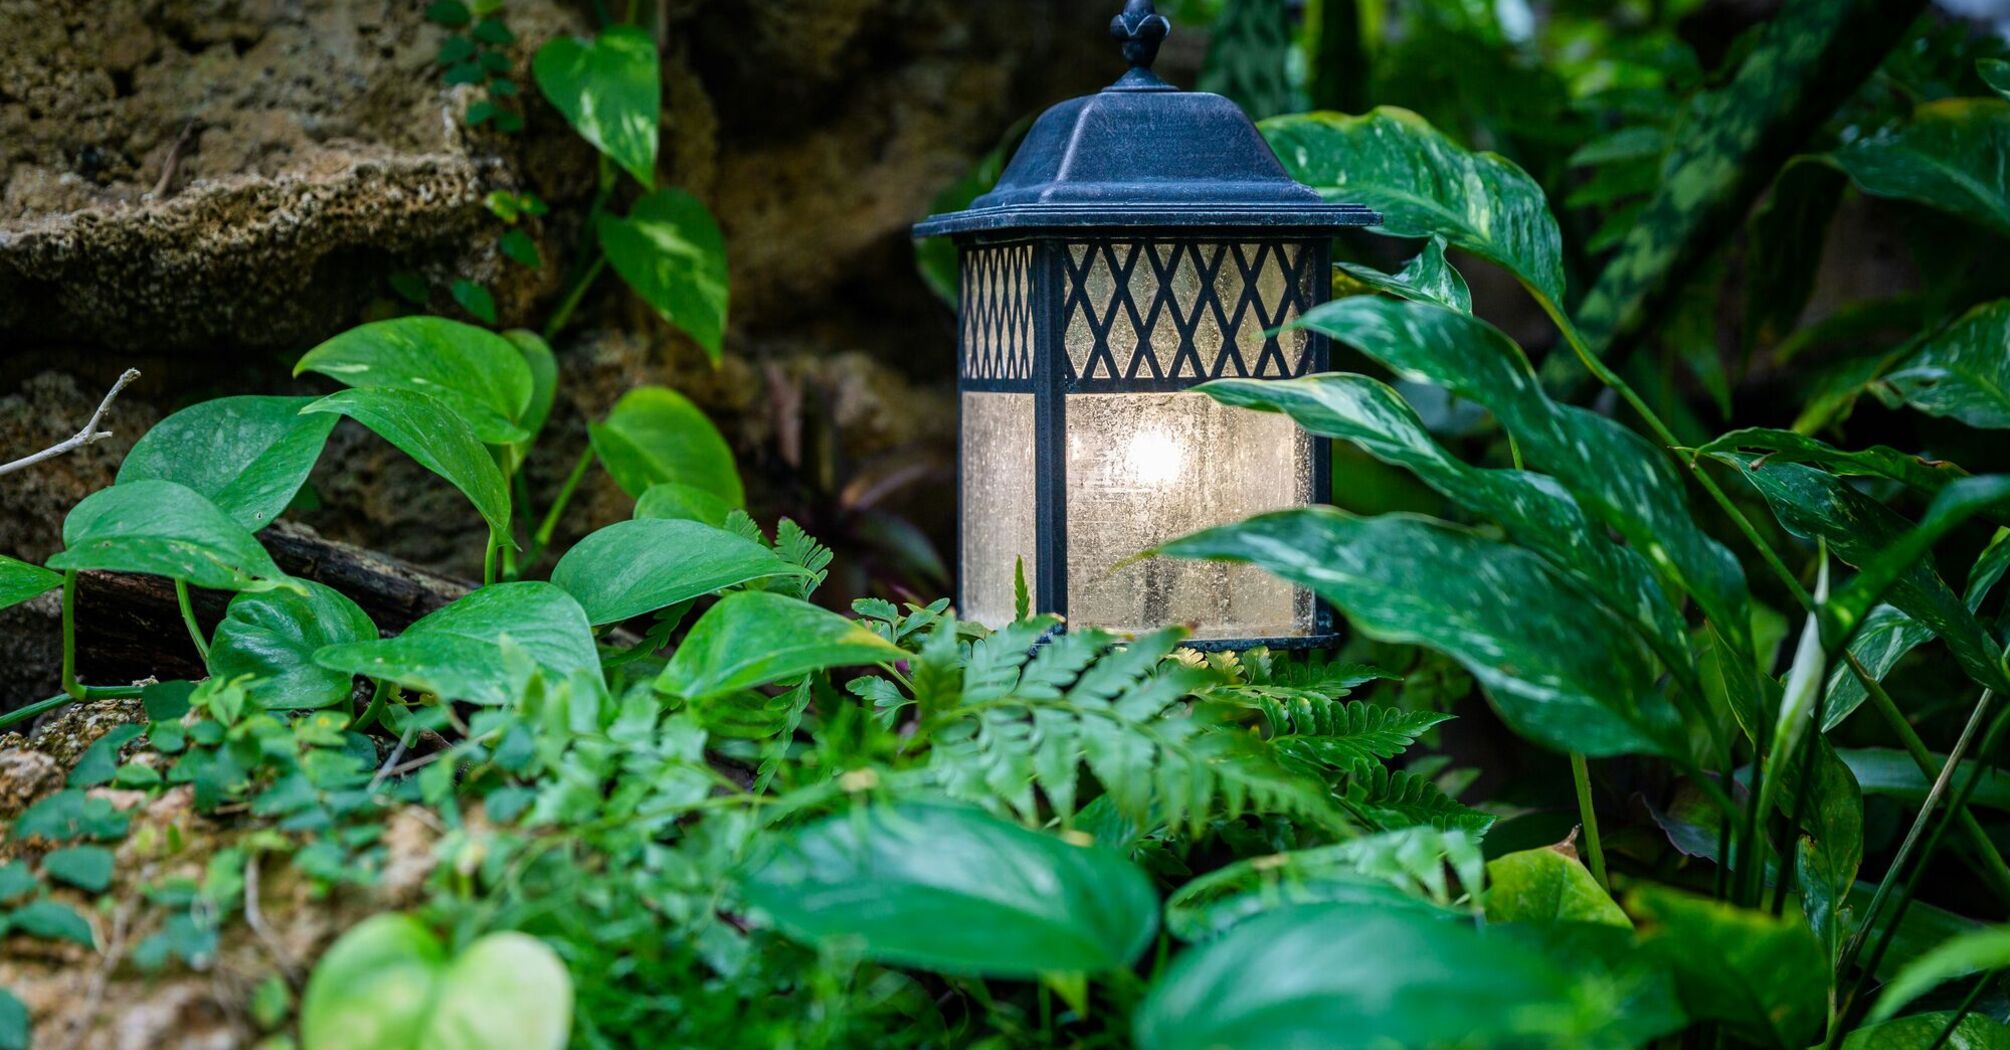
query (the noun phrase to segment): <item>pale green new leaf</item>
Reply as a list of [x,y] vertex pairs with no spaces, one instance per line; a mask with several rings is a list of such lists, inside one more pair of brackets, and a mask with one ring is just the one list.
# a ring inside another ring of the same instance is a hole
[[543,94],[583,138],[624,168],[646,188],[654,189],[661,93],[660,61],[652,35],[644,28],[614,24],[589,41],[566,35],[555,37],[539,49],[532,62],[532,74]]
[[792,938],[816,945],[853,946],[870,960],[959,974],[1029,979],[1045,973],[1098,973],[1128,966],[1148,947],[1157,924],[1157,900],[1142,870],[1104,847],[1074,845],[971,809],[909,804],[842,813],[787,834],[741,882],[742,893]]
[[748,591],[726,595],[694,624],[655,684],[659,690],[697,701],[763,685],[793,680],[807,673],[832,667],[889,663],[908,658],[908,654],[859,623],[801,600],[770,592]]
[[178,482],[204,495],[245,528],[256,531],[280,515],[306,480],[337,420],[333,417],[300,414],[313,397],[238,396],[204,401],[169,415],[140,438],[120,466],[117,477],[119,484],[154,478]]
[[1406,514],[1362,519],[1326,506],[1270,513],[1172,541],[1159,551],[1170,556],[1250,562],[1320,595],[1345,614],[1355,628],[1378,640],[1425,645],[1458,659],[1480,682],[1504,719],[1520,733],[1559,750],[1604,755],[1633,752],[1680,753],[1675,715],[1655,686],[1652,659],[1622,622],[1579,585],[1524,549]]
[[496,1050],[562,1050],[570,1036],[574,987],[564,963],[547,945],[525,934],[506,930],[481,936],[454,957],[419,920],[403,914],[380,914],[364,920],[337,939],[316,965],[301,1000],[300,1031],[302,1050]]
[[1540,186],[1515,164],[1494,153],[1471,153],[1456,146],[1414,112],[1382,106],[1363,116],[1317,113],[1271,118],[1259,126],[1292,176],[1329,199],[1367,205],[1382,214],[1381,232],[1406,237],[1442,236],[1446,242],[1501,265],[1550,302],[1560,304],[1565,296],[1560,232]]
[[253,535],[198,492],[172,481],[143,480],[99,490],[82,500],[65,518],[63,529],[65,549],[48,559],[48,566],[58,569],[91,569],[159,575],[201,587],[241,592],[291,585]]
[[749,581],[784,576],[808,576],[809,571],[780,559],[768,546],[696,521],[638,517],[604,527],[583,538],[562,556],[551,573],[551,581],[578,600],[593,625],[615,623]]
[[369,387],[336,392],[305,407],[304,413],[335,413],[353,418],[410,456],[423,467],[450,482],[466,496],[496,535],[508,536],[511,503],[502,473],[475,430],[447,403],[422,393],[395,387]]
[[716,365],[720,361],[729,299],[728,272],[724,238],[709,210],[691,194],[677,189],[663,189],[637,200],[626,217],[601,214],[597,228],[603,250],[614,269],[664,320],[690,334]]
[[1631,928],[1632,922],[1578,859],[1555,848],[1545,847],[1506,854],[1486,863],[1485,915],[1489,922],[1586,922]]
[[519,680],[504,658],[504,640],[519,648],[552,680],[565,680],[578,671],[598,677],[600,666],[590,626],[580,605],[560,587],[541,581],[522,581],[485,586],[418,620],[396,638],[332,645],[316,651],[315,661],[326,669],[385,680],[439,697],[495,705],[511,703]]
[[722,528],[735,506],[711,491],[691,485],[669,482],[651,484],[637,500],[632,517],[695,521]]
[[360,325],[327,340],[304,355],[295,366],[295,375],[315,371],[353,388],[386,388],[423,394],[444,402],[487,444],[506,444],[525,440],[529,435],[526,423],[537,383],[522,353],[510,340],[486,329],[439,317],[410,316]]
[[679,393],[662,387],[642,387],[629,391],[615,405],[604,422],[591,425],[588,431],[594,450],[616,483],[628,494],[639,497],[653,484],[676,483],[704,490],[738,508],[745,502],[742,484],[727,443],[703,411]]

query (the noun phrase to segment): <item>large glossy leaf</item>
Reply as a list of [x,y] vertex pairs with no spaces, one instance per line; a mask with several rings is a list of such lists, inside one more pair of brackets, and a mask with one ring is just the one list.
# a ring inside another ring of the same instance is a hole
[[301,411],[308,413],[335,413],[353,418],[459,489],[498,536],[508,534],[511,505],[502,473],[474,429],[446,403],[428,395],[390,386],[344,390],[312,403]]
[[744,503],[742,484],[729,447],[714,425],[697,406],[675,391],[659,387],[641,387],[627,393],[618,401],[604,422],[590,426],[590,437],[597,456],[620,487],[631,496],[641,496],[652,484],[679,483],[707,491],[737,507]]
[[[1930,789],[1930,780],[1905,751],[1893,748],[1844,748],[1836,753],[1849,768],[1864,794],[1888,796],[1914,807],[1923,802]],[[2010,770],[1991,765],[1983,771],[1969,802],[1971,806],[2010,812]],[[1975,760],[1963,760],[1953,782],[1958,785],[1974,773]],[[1935,769],[1945,766],[1946,754],[1931,753]]]
[[1659,887],[1645,885],[1628,896],[1628,909],[1639,923],[1645,945],[1674,973],[1685,1010],[1694,1018],[1720,1020],[1739,1033],[1770,1046],[1798,1049],[1810,1045],[1826,1015],[1828,968],[1814,936],[1798,916],[1779,918]]
[[[1880,682],[1905,655],[1934,636],[1933,630],[1891,605],[1876,605],[1866,614],[1848,647],[1874,679]],[[1964,596],[1965,606],[1974,614],[2010,566],[2010,530],[2000,529],[1971,569]],[[1830,678],[1825,729],[1835,728],[1867,698],[1867,690],[1851,668],[1846,665],[1837,668]]]
[[1956,418],[1970,426],[1995,429],[2010,428],[2010,352],[2010,300],[1999,300],[1979,305],[1945,329],[1926,338],[1919,349],[1882,380],[1904,404],[1929,414]]
[[1545,847],[1506,854],[1486,863],[1485,917],[1491,922],[1587,922],[1630,928],[1632,923],[1579,860],[1554,848]]
[[766,545],[697,521],[639,518],[613,524],[584,537],[557,562],[550,581],[573,595],[595,625],[617,622],[749,581],[786,575],[807,576],[807,570],[782,560]]
[[1950,461],[1931,459],[1880,445],[1857,451],[1844,451],[1815,438],[1792,431],[1767,428],[1746,428],[1727,433],[1698,448],[1701,453],[1742,453],[1755,460],[1808,464],[1840,476],[1879,477],[1900,482],[1925,493],[1932,494],[1968,474]]
[[663,319],[693,336],[715,364],[720,361],[729,299],[728,270],[723,236],[707,207],[690,194],[678,189],[662,189],[636,201],[625,218],[602,213],[597,228],[602,246],[612,267]]
[[438,317],[410,316],[366,324],[346,331],[312,349],[295,365],[295,374],[317,372],[354,388],[387,388],[415,392],[439,399],[460,415],[484,442],[501,445],[523,440],[529,435],[525,423],[534,395],[535,379],[521,352],[508,340],[486,329]]
[[212,677],[228,680],[248,674],[255,677],[248,691],[270,710],[320,708],[340,703],[351,695],[352,675],[320,666],[313,655],[325,646],[377,639],[377,628],[359,606],[345,596],[318,582],[297,581],[300,590],[242,594],[233,599],[211,642],[206,665]]
[[1853,142],[1828,156],[1865,194],[1911,201],[1949,213],[2003,235],[2010,235],[2010,171],[2003,163],[2010,151],[2010,102],[1996,98],[1949,98],[1918,105],[1909,121]]
[[92,569],[160,575],[205,588],[244,591],[291,585],[251,533],[196,491],[171,481],[144,480],[100,490],[82,500],[66,517],[63,528],[64,550],[49,558],[48,566],[59,569]]
[[[1794,463],[1769,463],[1756,467],[1742,456],[1718,454],[1717,458],[1733,465],[1764,495],[1783,528],[1808,540],[1825,539],[1834,555],[1859,567],[1886,556],[1908,531],[1908,523],[1900,516],[1830,474]],[[1942,638],[1971,677],[1993,688],[2010,691],[2010,682],[2000,667],[2001,653],[1977,619],[1932,568],[1915,556],[1893,582],[1888,595],[1890,602]]]
[[1889,1018],[1926,992],[1949,980],[1974,973],[2010,967],[2010,927],[1997,926],[1969,933],[1944,942],[1906,966],[1882,990],[1870,1015],[1872,1021]]
[[551,949],[535,938],[516,932],[497,932],[480,937],[453,957],[429,929],[409,915],[383,914],[364,920],[337,939],[317,963],[301,1000],[300,1033],[303,1050],[538,1050],[560,1050],[568,1044],[574,989],[565,965]]
[[[1767,21],[1729,83],[1696,97],[1663,164],[1655,192],[1577,311],[1580,331],[1594,350],[1652,329],[1657,312],[1671,303],[1737,227],[1792,154],[1876,68],[1886,51],[1902,40],[1918,8],[1875,0],[1786,0]],[[1551,357],[1578,375],[1582,371],[1568,354]]]
[[300,414],[312,397],[238,396],[201,402],[168,416],[140,438],[120,466],[117,477],[119,484],[154,478],[178,482],[204,495],[248,530],[262,529],[283,511],[309,475],[336,421],[335,417]]
[[872,960],[961,974],[1029,978],[1045,973],[1100,972],[1129,966],[1150,943],[1157,923],[1157,898],[1143,872],[1120,855],[1103,847],[1077,846],[975,810],[936,805],[909,804],[840,814],[787,834],[742,881],[743,894],[791,937],[816,945],[850,945]]
[[24,602],[59,586],[62,581],[61,575],[44,568],[0,554],[0,609]]
[[1592,591],[1615,614],[1628,622],[1691,694],[1697,690],[1697,675],[1681,618],[1636,550],[1614,543],[1589,522],[1575,500],[1551,478],[1523,471],[1473,468],[1451,456],[1430,435],[1424,423],[1396,391],[1369,377],[1339,373],[1288,380],[1218,380],[1199,388],[1224,404],[1285,413],[1311,434],[1350,441],[1382,461],[1407,468],[1435,490],[1473,512],[1500,524],[1510,537]]
[[445,698],[500,705],[511,702],[516,681],[503,656],[501,640],[508,638],[554,680],[563,680],[578,670],[598,675],[599,663],[589,623],[578,603],[560,587],[542,581],[521,581],[483,587],[418,620],[396,638],[332,645],[316,652],[315,661],[326,669],[385,680]]
[[1464,278],[1446,259],[1444,238],[1434,235],[1426,244],[1423,250],[1396,273],[1388,274],[1367,265],[1345,262],[1336,263],[1336,268],[1343,276],[1338,280],[1349,281],[1365,290],[1381,291],[1404,298],[1436,303],[1464,313],[1471,313],[1471,295]]
[[526,329],[512,329],[501,334],[517,349],[532,377],[532,395],[521,421],[526,438],[509,446],[512,466],[519,465],[546,424],[555,405],[558,368],[556,356],[541,336]]
[[908,654],[857,622],[798,599],[771,592],[748,591],[727,595],[705,613],[692,627],[655,684],[660,690],[691,699],[708,698],[768,684],[789,681],[807,673],[832,667],[887,663],[908,658]]
[[1259,126],[1292,176],[1333,200],[1369,205],[1384,216],[1379,230],[1401,237],[1443,237],[1445,242],[1502,265],[1549,302],[1561,305],[1564,295],[1561,236],[1540,186],[1515,164],[1493,153],[1472,153],[1459,148],[1412,111],[1383,106],[1361,117],[1318,113],[1271,118]]
[[1428,646],[1454,657],[1474,675],[1506,722],[1525,735],[1556,749],[1601,755],[1635,752],[1676,753],[1676,717],[1654,685],[1652,659],[1621,622],[1582,587],[1527,550],[1407,514],[1362,519],[1326,506],[1266,514],[1175,540],[1159,549],[1170,556],[1250,562],[1318,594],[1344,613],[1356,630],[1379,640]]
[[1943,1042],[1939,1036],[1954,1017],[1953,1010],[1933,1013],[1914,1015],[1862,1026],[1851,1032],[1841,1043],[1842,1050],[2010,1050],[2010,1026],[1972,1012],[1963,1017],[1953,1033]]
[[1167,931],[1185,940],[1196,941],[1216,936],[1251,916],[1299,904],[1337,902],[1376,908],[1418,908],[1450,916],[1454,895],[1483,885],[1483,863],[1477,840],[1464,832],[1415,827],[1356,838],[1332,845],[1249,858],[1232,863],[1184,884],[1166,903]]
[[1625,1027],[1619,1003],[1589,993],[1591,967],[1565,968],[1504,928],[1483,930],[1421,912],[1324,903],[1288,907],[1249,919],[1219,937],[1183,952],[1147,995],[1135,1018],[1135,1038],[1141,1050],[1321,1048],[1356,1050],[1385,1047],[1626,1045],[1615,1030]]
[[735,508],[733,504],[709,490],[690,485],[667,482],[650,485],[637,500],[633,517],[696,521],[713,526],[722,526]]
[[[1589,513],[1622,534],[1667,586],[1688,591],[1740,655],[1751,653],[1749,597],[1738,559],[1702,531],[1690,514],[1682,486],[1665,454],[1613,419],[1550,400],[1513,342],[1489,324],[1441,307],[1398,300],[1358,297],[1325,304],[1309,312],[1301,323],[1361,349],[1404,378],[1433,383],[1490,409],[1518,441],[1528,465],[1552,474]],[[1749,725],[1749,710],[1739,715]]]
[[569,36],[557,36],[540,48],[533,60],[532,73],[541,91],[581,136],[633,175],[646,188],[654,188],[661,97],[660,64],[653,38],[647,30],[626,24],[607,27],[592,42]]

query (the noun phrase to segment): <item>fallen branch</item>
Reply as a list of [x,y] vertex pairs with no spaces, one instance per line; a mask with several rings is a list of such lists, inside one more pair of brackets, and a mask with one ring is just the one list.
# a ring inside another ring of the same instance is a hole
[[102,400],[83,428],[70,438],[34,454],[0,465],[0,476],[18,471],[84,446],[112,437],[112,432],[99,429],[100,422],[119,393],[131,382],[141,376],[137,369],[127,369],[120,376]]

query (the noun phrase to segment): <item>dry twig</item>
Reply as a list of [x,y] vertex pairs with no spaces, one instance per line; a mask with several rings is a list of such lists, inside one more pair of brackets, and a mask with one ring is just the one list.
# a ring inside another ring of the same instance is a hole
[[98,429],[100,423],[117,395],[131,382],[140,376],[138,369],[127,369],[113,385],[83,428],[71,437],[51,447],[14,461],[0,464],[0,476],[18,471],[76,449],[112,437],[112,431]]

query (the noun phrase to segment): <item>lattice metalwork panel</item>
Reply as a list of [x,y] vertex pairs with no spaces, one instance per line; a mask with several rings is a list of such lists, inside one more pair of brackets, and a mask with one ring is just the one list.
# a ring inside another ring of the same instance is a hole
[[1030,380],[1033,375],[1034,342],[1033,297],[1033,246],[1026,244],[968,248],[961,253],[961,338],[963,378],[980,380]]
[[1297,318],[1313,305],[1318,274],[1310,272],[1319,253],[1308,243],[1239,243],[1176,241],[1115,241],[1068,245],[1063,256],[1067,379],[1091,386],[1104,381],[1195,380],[1224,377],[1283,378],[1303,374],[1310,368],[1310,334],[1295,330],[1271,336],[1266,332]]

